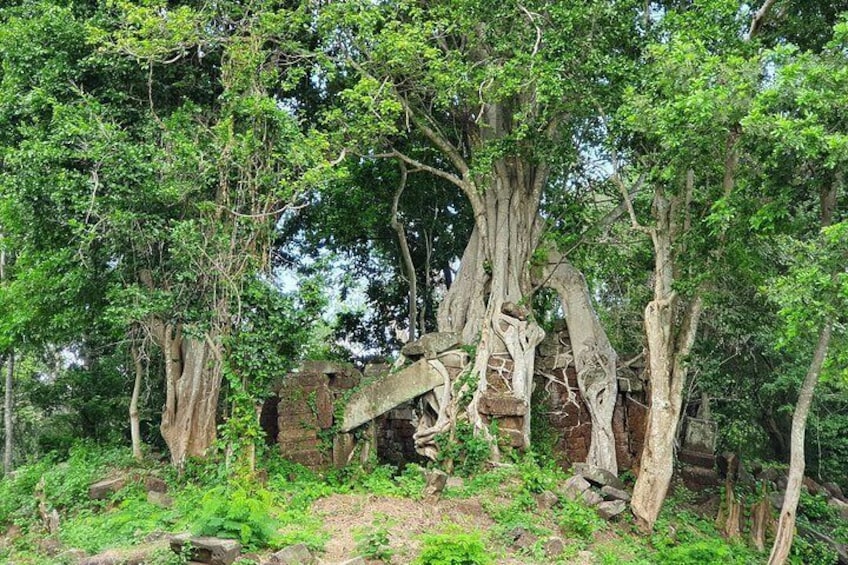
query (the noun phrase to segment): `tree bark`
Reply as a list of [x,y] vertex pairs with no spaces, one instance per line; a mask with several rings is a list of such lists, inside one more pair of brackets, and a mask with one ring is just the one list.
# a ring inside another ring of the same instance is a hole
[[[493,356],[508,357],[512,364],[510,381],[506,384],[511,395],[523,401],[529,411],[536,345],[543,339],[544,331],[527,315],[529,308],[524,305],[529,299],[531,292],[529,261],[540,239],[543,220],[538,216],[539,196],[547,175],[546,167],[533,167],[516,158],[497,161],[489,185],[481,196],[482,201],[469,242],[464,252],[459,273],[441,304],[438,313],[439,330],[456,332],[464,344],[477,344],[477,351],[472,370],[478,379],[477,389],[466,411],[468,418],[479,432],[487,434],[484,418],[477,411],[479,400],[488,388],[487,374],[490,360]],[[524,445],[530,446],[530,416],[524,418],[522,433]]]
[[5,383],[4,414],[5,441],[4,448],[4,474],[10,474],[13,466],[13,410],[14,406],[13,397],[13,387],[15,363],[15,356],[14,351],[10,351],[7,358],[6,376]]
[[417,309],[417,280],[415,267],[409,247],[405,229],[398,217],[399,200],[405,188],[407,180],[407,168],[403,162],[399,161],[401,175],[398,188],[393,199],[390,224],[397,234],[400,249],[409,289],[408,296],[408,341],[414,341],[416,337],[416,326],[418,318]]
[[655,262],[653,299],[646,307],[644,316],[649,364],[650,400],[644,444],[640,461],[640,469],[630,506],[639,526],[647,531],[652,529],[667,493],[673,471],[675,437],[680,417],[687,372],[686,360],[694,344],[703,307],[699,291],[688,301],[682,300],[672,288],[675,277],[675,259],[672,246],[680,203],[668,198],[659,186],[655,191],[653,210],[656,225],[650,232],[654,248]]
[[824,325],[819,334],[817,345],[809,368],[801,387],[792,420],[790,451],[790,463],[784,499],[778,523],[777,532],[768,563],[770,565],[781,565],[787,562],[795,530],[796,513],[804,476],[805,462],[805,455],[804,451],[806,423],[810,409],[815,388],[828,351],[832,332],[832,324],[829,320]]
[[130,426],[133,457],[139,462],[143,458],[140,428],[138,404],[143,376],[144,371],[141,353],[136,344],[131,344],[131,354],[133,359],[135,378],[129,409]]
[[544,271],[545,285],[557,291],[563,308],[576,366],[578,387],[589,412],[592,426],[587,462],[617,475],[618,471],[612,421],[618,391],[616,366],[617,355],[600,323],[592,303],[585,277],[558,253],[549,251],[547,265]]
[[222,378],[221,356],[216,332],[210,331],[200,335],[185,335],[181,326],[168,324],[157,321],[153,323],[153,335],[163,351],[165,359],[166,401],[163,412],[160,430],[170,452],[172,463],[179,467],[184,464],[186,457],[203,457],[216,439],[216,410]]

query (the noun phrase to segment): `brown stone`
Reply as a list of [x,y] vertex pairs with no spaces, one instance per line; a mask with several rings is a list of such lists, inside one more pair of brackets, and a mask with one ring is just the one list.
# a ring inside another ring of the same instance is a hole
[[605,498],[610,499],[620,500],[626,502],[630,501],[631,497],[630,493],[625,490],[616,488],[610,485],[606,485],[601,488],[601,493]]
[[277,565],[310,565],[316,561],[305,544],[301,543],[289,546],[271,555],[270,560],[266,563]]
[[552,508],[557,505],[559,501],[559,497],[554,493],[550,491],[546,490],[536,495],[535,498],[537,506],[540,510],[548,510]]
[[709,469],[712,469],[715,465],[716,459],[713,453],[706,453],[685,449],[681,449],[678,456],[679,461],[687,464]]
[[285,454],[283,455],[289,460],[311,468],[318,468],[324,465],[324,455],[319,451],[305,451],[301,452],[297,452]]
[[600,517],[606,520],[609,520],[623,512],[626,508],[626,503],[622,500],[614,500],[612,501],[605,501],[598,504],[596,509]]
[[478,409],[481,413],[496,417],[503,416],[523,416],[527,414],[527,406],[525,401],[512,396],[499,394],[495,395],[484,394],[480,399]]
[[610,472],[596,466],[586,463],[575,463],[573,467],[574,473],[582,476],[588,481],[599,486],[609,485],[622,490],[626,488],[623,482]]
[[565,550],[565,543],[562,538],[558,537],[552,537],[547,541],[545,542],[544,549],[545,556],[550,559],[554,559],[560,556]]
[[603,497],[593,489],[590,489],[583,492],[581,496],[586,505],[591,506],[597,506],[603,502]]
[[680,474],[685,486],[690,490],[697,493],[705,488],[710,488],[719,486],[721,482],[717,472],[711,469],[699,467],[687,466],[683,467]]
[[591,485],[582,477],[578,475],[574,475],[565,481],[563,487],[566,498],[571,501],[576,501],[583,493],[589,489]]
[[169,543],[172,550],[177,554],[181,554],[184,546],[189,544],[191,548],[190,552],[192,560],[211,565],[231,565],[239,555],[241,548],[240,544],[235,540],[210,537],[199,537],[186,534],[171,536]]
[[170,508],[173,506],[174,502],[173,498],[167,494],[163,492],[155,491],[149,491],[147,494],[147,499],[149,503],[162,508]]
[[158,477],[152,476],[146,477],[144,482],[146,491],[149,492],[155,492],[164,493],[168,491],[168,486],[166,482],[162,479]]
[[333,451],[332,455],[333,459],[333,465],[337,468],[343,468],[349,463],[356,444],[354,435],[347,433],[338,433],[333,439]]
[[442,471],[434,469],[426,473],[426,485],[424,491],[425,496],[430,497],[437,496],[441,494],[447,484],[448,479],[448,475]]
[[106,499],[123,488],[127,481],[126,477],[117,477],[119,478],[108,479],[97,482],[89,487],[89,498],[93,500],[102,500]]

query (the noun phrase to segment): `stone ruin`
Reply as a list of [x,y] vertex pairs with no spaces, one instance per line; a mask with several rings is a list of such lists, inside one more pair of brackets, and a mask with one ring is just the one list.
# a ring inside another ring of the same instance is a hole
[[[375,452],[380,461],[398,465],[424,461],[421,452],[426,450],[415,432],[433,424],[437,414],[436,401],[444,387],[456,381],[469,359],[454,334],[437,333],[425,335],[401,349],[405,366],[390,367],[385,363],[367,365],[361,373],[353,364],[324,361],[309,361],[277,383],[262,409],[261,422],[269,443],[276,443],[284,457],[312,468],[343,467],[358,455],[364,462]],[[588,411],[580,395],[567,328],[560,322],[536,349],[534,402],[557,440],[553,451],[564,468],[586,460],[592,425]],[[648,400],[642,362],[638,359],[618,367],[619,390],[613,420],[616,454],[620,469],[628,469],[637,464],[644,440]],[[512,360],[506,356],[492,356],[487,373],[487,393],[481,397],[478,409],[486,424],[496,421],[502,436],[514,448],[524,450],[523,419],[530,417],[526,403],[510,394]],[[708,423],[686,418],[687,424],[682,460],[694,468],[702,484],[718,483],[714,472],[715,431]]]

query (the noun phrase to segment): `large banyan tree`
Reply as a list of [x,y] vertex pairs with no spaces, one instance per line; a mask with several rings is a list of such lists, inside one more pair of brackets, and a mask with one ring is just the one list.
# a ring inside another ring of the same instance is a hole
[[[628,46],[636,39],[637,2],[493,2],[472,0],[457,2],[347,2],[330,5],[322,15],[327,37],[326,50],[336,56],[338,67],[356,79],[341,95],[344,105],[331,117],[348,136],[345,142],[361,158],[393,158],[404,162],[410,173],[429,173],[452,183],[469,201],[475,224],[461,260],[461,266],[438,311],[439,330],[457,333],[463,343],[476,345],[476,357],[469,368],[477,387],[465,413],[481,434],[487,432],[476,405],[487,388],[487,369],[495,357],[506,361],[511,371],[511,394],[529,407],[536,349],[544,335],[530,308],[535,289],[546,285],[559,292],[573,347],[579,385],[594,424],[589,460],[613,472],[617,470],[611,422],[617,388],[615,372],[616,355],[596,317],[583,276],[545,239],[546,219],[541,207],[548,190],[567,190],[569,171],[581,158],[597,125],[598,108],[613,106],[621,76],[628,68]],[[427,147],[413,154],[394,142],[413,130],[427,141]],[[529,445],[530,418],[524,418],[523,440]],[[445,430],[452,418],[439,418]]]

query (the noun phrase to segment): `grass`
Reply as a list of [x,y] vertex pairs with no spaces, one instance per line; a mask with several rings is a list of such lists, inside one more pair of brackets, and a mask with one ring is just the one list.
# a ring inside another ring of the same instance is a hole
[[[261,462],[268,475],[265,483],[231,477],[221,462],[190,462],[181,476],[168,467],[151,461],[137,466],[129,458],[128,450],[83,444],[72,449],[67,460],[46,459],[18,470],[13,479],[0,479],[0,532],[13,524],[20,533],[8,540],[0,536],[0,561],[32,565],[72,562],[68,555],[47,555],[44,546],[44,530],[38,513],[38,500],[61,514],[60,529],[55,538],[65,548],[78,548],[92,554],[111,548],[129,548],[163,533],[188,531],[237,538],[249,549],[261,552],[301,542],[320,554],[330,539],[322,518],[311,509],[316,501],[339,493],[360,497],[365,505],[375,497],[400,497],[420,506],[422,513],[429,502],[420,500],[425,481],[422,468],[409,465],[402,473],[392,467],[352,468],[321,475],[272,455]],[[590,551],[597,563],[743,565],[762,562],[765,557],[743,543],[724,540],[716,529],[711,516],[700,515],[689,491],[678,490],[669,498],[652,536],[639,535],[627,514],[608,524],[580,502],[561,501],[552,508],[539,509],[535,498],[543,491],[557,492],[567,476],[553,465],[541,465],[530,455],[509,464],[479,473],[444,491],[445,503],[469,500],[482,507],[492,526],[451,525],[420,535],[399,529],[398,520],[382,516],[354,531],[358,553],[390,564],[393,558],[425,564],[485,564],[504,555],[525,563],[567,563],[577,559],[580,552]],[[88,500],[88,485],[117,471],[134,478],[108,501]],[[148,502],[142,478],[155,474],[167,482],[174,506],[165,509]],[[829,556],[817,546],[800,542],[793,562],[827,565]],[[833,521],[833,512],[818,499],[804,499],[802,513],[806,518]],[[566,550],[555,560],[545,554],[544,545],[554,536],[564,539]],[[158,565],[171,565],[176,557],[165,551],[152,560]],[[417,549],[413,554],[394,546],[400,535]],[[519,534],[529,541],[518,547],[516,540]]]

